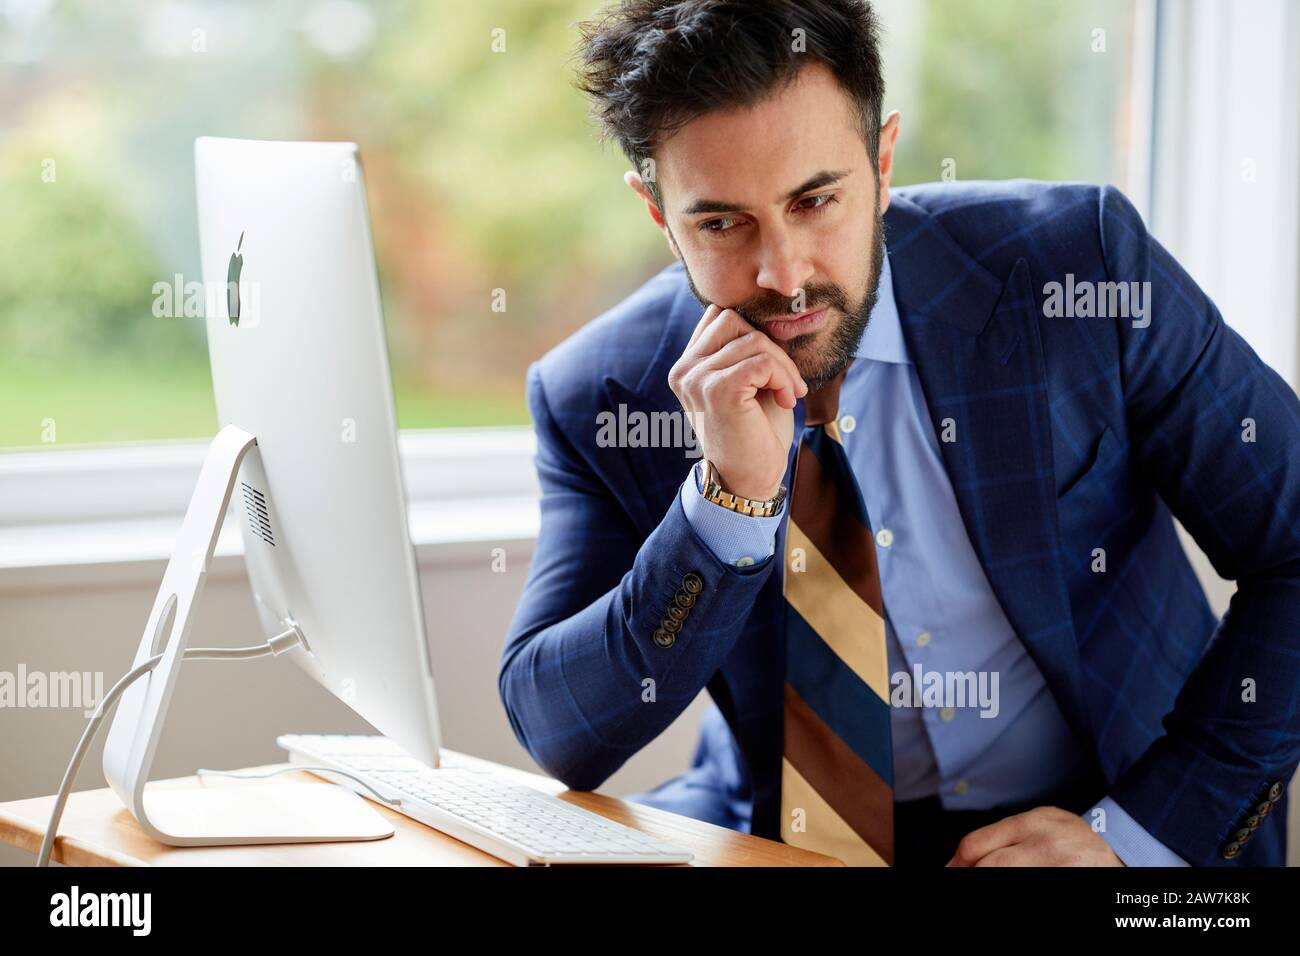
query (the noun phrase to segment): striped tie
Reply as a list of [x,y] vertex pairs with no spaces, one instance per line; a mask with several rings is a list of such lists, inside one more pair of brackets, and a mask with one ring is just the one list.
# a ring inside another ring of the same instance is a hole
[[836,857],[851,865],[894,865],[892,748],[884,616],[874,542],[868,516],[842,444],[837,411],[842,375],[805,399],[806,426],[797,452],[786,544],[784,586],[787,621],[781,835],[784,842]]

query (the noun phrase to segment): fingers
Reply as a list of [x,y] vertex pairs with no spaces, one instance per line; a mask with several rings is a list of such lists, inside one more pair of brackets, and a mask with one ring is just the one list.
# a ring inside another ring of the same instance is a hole
[[699,338],[704,330],[706,329],[722,310],[715,304],[711,304],[706,310],[694,329],[691,336],[685,351],[689,351]]
[[[725,367],[758,351],[768,352],[779,364],[784,366],[792,380],[796,383],[799,397],[807,393],[806,385],[794,361],[765,334],[756,329],[732,310],[721,310],[709,326],[703,329],[693,349],[686,350],[699,358],[698,364],[704,367],[718,368]],[[744,346],[726,353],[726,359],[722,358],[724,351],[732,346],[736,341],[746,342]]]
[[701,359],[716,352],[731,340],[742,336],[755,329],[737,313],[730,309],[721,309],[715,317],[701,332],[693,347],[687,350]]
[[949,865],[959,867],[976,865],[978,861],[995,851],[1022,841],[1029,833],[1034,825],[1030,812],[1017,814],[973,831],[961,840]]
[[687,346],[671,368],[668,377],[670,387],[682,400],[684,391],[690,391],[690,381],[699,363],[698,344],[704,332],[714,324],[722,311],[717,305],[709,305],[693,330]]
[[1038,861],[1034,854],[1019,846],[1011,846],[996,850],[977,861],[973,866],[980,867],[1015,867],[1037,865]]
[[693,331],[690,342],[669,373],[669,384],[684,406],[694,408],[709,404],[708,398],[754,398],[754,389],[771,391],[778,405],[793,410],[799,398],[807,395],[808,387],[791,357],[765,334],[752,326],[733,310],[710,305]]
[[796,390],[800,389],[800,380],[792,376],[787,368],[776,360],[771,354],[764,351],[748,356],[724,370],[718,370],[714,373],[727,391],[771,390],[778,404],[787,409],[793,409],[797,401]]
[[700,362],[700,367],[707,370],[719,370],[728,368],[749,357],[761,354],[769,354],[788,374],[800,395],[805,394],[804,383],[797,367],[787,354],[777,347],[762,332],[751,330],[738,338],[732,339],[717,351]]

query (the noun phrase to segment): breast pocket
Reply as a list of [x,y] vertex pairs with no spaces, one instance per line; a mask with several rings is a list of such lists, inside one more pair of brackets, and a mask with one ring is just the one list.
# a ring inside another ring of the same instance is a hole
[[1107,424],[1098,436],[1089,453],[1068,468],[1064,474],[1058,474],[1057,489],[1058,502],[1080,497],[1080,492],[1092,487],[1095,482],[1104,481],[1109,477],[1117,482],[1123,476],[1115,466],[1123,459],[1124,449],[1119,439]]

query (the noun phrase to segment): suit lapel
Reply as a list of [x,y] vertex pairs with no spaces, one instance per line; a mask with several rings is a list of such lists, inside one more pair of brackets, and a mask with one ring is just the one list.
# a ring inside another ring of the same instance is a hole
[[[665,413],[680,417],[681,428],[687,424],[681,405],[668,384],[668,372],[683,350],[704,309],[690,292],[680,265],[676,263],[673,267],[682,276],[664,314],[660,318],[662,329],[652,357],[637,379],[624,381],[613,375],[606,375],[604,382],[609,411],[617,417],[644,416],[643,421]],[[699,448],[643,445],[626,449],[609,464],[616,471],[614,487],[637,489],[638,494],[628,496],[624,502],[638,526],[648,535],[659,523],[690,468],[699,458]]]
[[1030,271],[1024,258],[1017,260],[1004,284],[965,254],[926,212],[907,200],[894,200],[887,220],[888,244],[903,332],[921,383],[945,465],[969,537],[991,587],[1016,632],[1035,661],[1084,749],[1094,754],[1094,737],[1084,708],[1078,652],[1060,555],[1046,374]]

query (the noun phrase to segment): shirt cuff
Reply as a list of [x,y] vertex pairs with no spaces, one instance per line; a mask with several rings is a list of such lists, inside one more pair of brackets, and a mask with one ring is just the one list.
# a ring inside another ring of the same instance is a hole
[[1105,829],[1097,831],[1121,860],[1129,867],[1188,867],[1188,863],[1151,835],[1108,795],[1081,817],[1092,826],[1096,817],[1094,812],[1098,809],[1104,810]]
[[744,515],[705,499],[701,493],[703,461],[695,464],[680,490],[681,503],[688,523],[719,561],[744,569],[756,569],[763,566],[774,554],[776,532],[783,517],[786,504],[784,500],[775,516],[759,517]]

